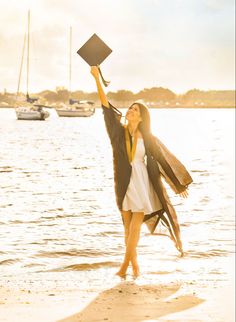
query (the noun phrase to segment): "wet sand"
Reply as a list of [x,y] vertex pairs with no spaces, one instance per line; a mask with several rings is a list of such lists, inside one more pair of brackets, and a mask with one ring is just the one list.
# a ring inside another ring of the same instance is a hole
[[[49,273],[48,277],[38,275],[34,280],[28,276],[16,277],[11,280],[1,281],[0,321],[11,322],[37,322],[41,321],[48,322],[97,322],[101,321],[120,322],[164,321],[187,322],[235,322],[234,307],[234,279],[233,274],[223,282],[219,279],[205,280],[174,280],[172,275],[167,279],[162,277],[165,273],[157,274],[156,279],[150,282],[147,275],[134,280],[129,275],[126,280],[121,280],[114,275],[115,271],[111,269],[107,274],[107,286],[105,275],[101,275],[103,285],[94,286],[92,280],[88,283],[87,288],[81,287],[80,279],[74,281],[62,274],[60,281],[55,273]],[[231,266],[233,272],[234,266],[232,261]]]
[[23,321],[34,322],[42,321],[47,322],[53,321],[68,322],[87,322],[110,321],[114,322],[163,321],[222,322],[231,322],[235,321],[233,309],[233,290],[229,288],[224,288],[219,291],[223,293],[220,295],[217,290],[213,292],[198,290],[196,286],[191,289],[195,290],[190,292],[189,288],[179,284],[161,285],[146,285],[140,286],[133,283],[123,283],[104,291],[98,294],[94,292],[82,292],[75,289],[68,291],[57,289],[38,290],[33,293],[23,289],[15,293],[10,289],[1,290],[3,299],[1,301],[1,316],[0,321],[23,322]]

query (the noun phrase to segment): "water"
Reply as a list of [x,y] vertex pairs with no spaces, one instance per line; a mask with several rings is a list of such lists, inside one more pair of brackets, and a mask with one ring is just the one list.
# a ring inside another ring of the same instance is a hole
[[[75,274],[77,280],[85,283],[92,275],[95,282],[104,281],[108,272],[117,270],[124,251],[123,242],[123,228],[120,216],[116,206],[113,188],[113,177],[111,149],[105,129],[101,109],[97,110],[94,116],[87,118],[59,118],[52,109],[50,119],[43,122],[37,121],[17,121],[13,109],[0,109],[0,179],[1,185],[0,208],[0,271],[3,278],[29,274],[37,276],[51,272],[55,274]],[[184,200],[170,192],[172,201],[176,208],[181,226],[183,244],[187,255],[181,260],[172,242],[166,237],[150,236],[144,224],[139,249],[140,265],[144,273],[151,278],[159,275],[161,279],[174,274],[179,278],[198,278],[203,281],[227,278],[228,260],[234,253],[234,117],[234,110],[226,109],[162,109],[151,111],[153,133],[159,136],[190,170],[194,180],[189,191],[190,195],[188,199]]]

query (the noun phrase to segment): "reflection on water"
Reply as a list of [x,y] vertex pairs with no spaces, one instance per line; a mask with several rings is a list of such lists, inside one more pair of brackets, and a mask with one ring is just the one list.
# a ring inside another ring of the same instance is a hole
[[[113,189],[113,175],[111,149],[105,130],[101,110],[97,110],[94,116],[87,118],[60,118],[52,111],[49,119],[44,122],[16,121],[13,109],[0,109],[0,143],[1,147],[0,166],[1,189],[0,214],[0,267],[2,276],[10,276],[16,273],[32,273],[76,271],[82,272],[102,270],[105,275],[108,268],[118,266],[123,254],[123,229],[119,213],[116,207]],[[155,275],[176,274],[180,276],[195,273],[199,275],[223,274],[227,271],[223,263],[234,253],[234,193],[233,189],[234,137],[233,128],[234,110],[210,110],[162,109],[151,111],[153,132],[159,136],[165,143],[183,162],[191,172],[194,180],[191,186],[189,200],[183,200],[171,192],[171,197],[179,216],[186,255],[183,259],[178,258],[173,243],[166,237],[150,236],[144,225],[139,248],[140,260],[144,272]]]

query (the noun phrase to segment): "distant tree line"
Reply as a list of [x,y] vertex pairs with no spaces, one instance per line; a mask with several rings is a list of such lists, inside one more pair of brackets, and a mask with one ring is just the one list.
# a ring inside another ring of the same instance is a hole
[[[108,92],[107,96],[112,102],[116,102],[117,105],[121,107],[138,100],[142,100],[152,107],[174,107],[178,106],[189,107],[235,107],[235,91],[231,90],[205,91],[197,89],[193,89],[183,94],[179,95],[168,89],[160,87],[155,87],[151,88],[146,88],[136,93],[126,90],[119,90],[116,92]],[[96,92],[87,93],[79,90],[70,93],[65,87],[57,87],[55,91],[47,90],[33,94],[32,97],[37,97],[48,106],[60,103],[67,103],[70,98],[81,100],[91,100],[96,102],[99,100]],[[13,104],[15,99],[15,94],[5,92],[0,94],[0,103],[2,107],[4,104]],[[23,99],[25,94],[18,95]]]

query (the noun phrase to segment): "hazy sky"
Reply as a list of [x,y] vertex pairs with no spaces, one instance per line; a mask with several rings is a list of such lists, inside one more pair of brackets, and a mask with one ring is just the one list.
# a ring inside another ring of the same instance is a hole
[[[207,89],[234,89],[234,75],[235,71],[234,60],[235,51],[234,34],[234,0],[56,0],[0,0],[0,92],[5,88],[9,91],[16,91],[24,36],[27,24],[27,9],[31,10],[30,86],[30,91],[34,92],[46,89],[54,89],[58,86],[64,86],[68,88],[69,60],[69,26],[72,26],[73,33],[72,60],[72,90],[95,91],[94,81],[89,73],[89,66],[75,53],[92,34],[96,33],[113,49],[112,53],[102,65],[104,77],[112,81],[108,90],[113,91],[120,89],[126,89],[136,92],[142,89],[157,86],[166,87],[178,93],[183,93],[192,88]],[[25,63],[22,78],[21,90],[25,92],[26,84],[26,65]]]

